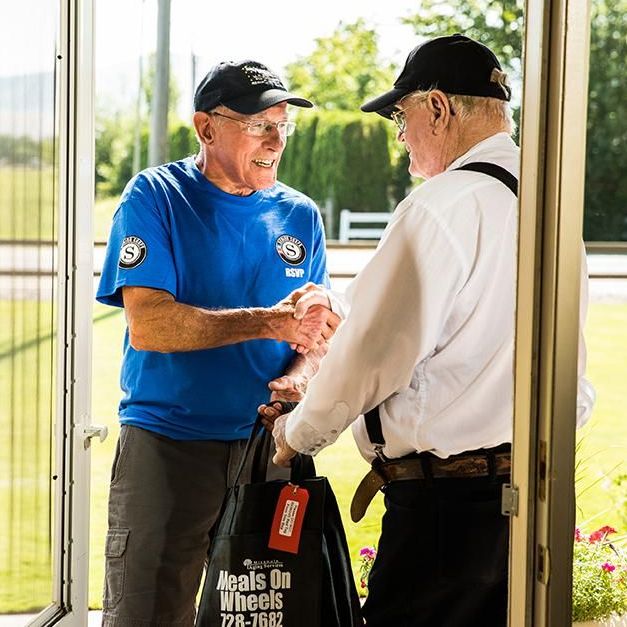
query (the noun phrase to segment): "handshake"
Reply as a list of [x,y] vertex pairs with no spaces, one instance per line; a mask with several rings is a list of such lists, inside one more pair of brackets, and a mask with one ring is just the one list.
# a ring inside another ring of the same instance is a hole
[[339,316],[331,311],[331,305],[326,290],[322,287],[312,283],[308,283],[289,294],[270,309],[275,313],[270,322],[272,329],[271,336],[275,339],[288,342],[293,349],[300,353],[306,353],[323,347],[335,332],[341,320]]
[[[279,338],[289,342],[292,348],[301,354],[316,351],[315,362],[326,352],[326,343],[334,334],[341,320],[339,316],[331,311],[331,303],[325,289],[312,283],[308,283],[293,292],[273,307],[281,315],[275,320],[279,321],[280,329],[284,336]],[[304,395],[308,380],[317,369],[317,363],[311,372],[301,370],[287,374],[271,381],[268,386],[271,392],[269,403],[260,405],[257,410],[261,416],[264,427],[271,432],[275,440],[276,450],[273,461],[277,465],[287,467],[296,451],[288,445],[285,434],[285,428],[288,415],[283,413],[285,409],[282,401],[300,401]]]

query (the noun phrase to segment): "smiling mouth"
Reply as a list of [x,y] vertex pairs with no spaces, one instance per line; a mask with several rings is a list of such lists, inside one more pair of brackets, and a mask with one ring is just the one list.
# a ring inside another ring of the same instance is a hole
[[274,166],[275,160],[269,160],[255,159],[254,158],[253,163],[260,167],[266,168],[270,168]]

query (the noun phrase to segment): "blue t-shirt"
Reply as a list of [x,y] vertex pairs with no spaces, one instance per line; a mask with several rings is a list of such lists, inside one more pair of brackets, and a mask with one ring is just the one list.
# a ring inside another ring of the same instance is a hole
[[[102,303],[122,307],[122,286],[143,286],[170,292],[178,302],[211,309],[271,306],[308,281],[328,285],[323,227],[317,207],[308,197],[282,184],[242,197],[225,193],[206,179],[190,158],[143,171],[127,184],[114,218],[96,299]],[[214,439],[229,440],[247,438],[259,405],[269,399],[268,382],[281,375],[295,354],[287,343],[270,340],[254,340],[212,349],[173,353],[138,351],[132,348],[126,330],[121,377],[123,396],[119,410],[121,423],[137,426],[180,440]]]

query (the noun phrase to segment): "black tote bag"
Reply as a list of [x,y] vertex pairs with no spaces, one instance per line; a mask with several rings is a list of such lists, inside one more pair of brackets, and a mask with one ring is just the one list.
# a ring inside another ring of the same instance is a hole
[[[346,538],[335,496],[326,478],[316,477],[311,457],[298,455],[292,467],[290,482],[285,480],[265,481],[265,471],[270,438],[257,419],[238,472],[238,478],[252,448],[254,437],[266,438],[261,449],[266,453],[253,460],[252,483],[234,486],[227,494],[219,521],[212,538],[206,574],[196,622],[197,627],[355,627],[363,625],[359,601],[352,574]],[[289,483],[295,484],[307,490],[309,495],[297,554],[269,548],[270,531],[280,491]]]

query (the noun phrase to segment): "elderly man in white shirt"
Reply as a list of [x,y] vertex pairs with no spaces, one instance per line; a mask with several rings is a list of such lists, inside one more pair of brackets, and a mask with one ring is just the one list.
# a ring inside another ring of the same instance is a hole
[[[486,46],[459,34],[433,39],[413,49],[393,89],[361,107],[394,120],[410,157],[410,173],[426,180],[398,205],[373,258],[348,287],[345,304],[352,311],[337,331],[317,374],[310,380],[305,397],[292,413],[278,417],[279,406],[261,406],[277,443],[276,463],[284,466],[297,451],[312,454],[331,444],[351,423],[358,448],[374,468],[358,488],[350,513],[359,520],[377,488],[384,490],[386,511],[364,611],[368,627],[408,626],[485,627],[506,625],[507,605],[508,519],[500,513],[501,485],[509,480],[513,406],[513,359],[516,271],[518,146],[511,140],[510,87],[497,59]],[[594,393],[583,377],[585,350],[581,341],[578,421],[582,423],[590,412]],[[319,292],[309,292],[299,307],[328,298]]]

